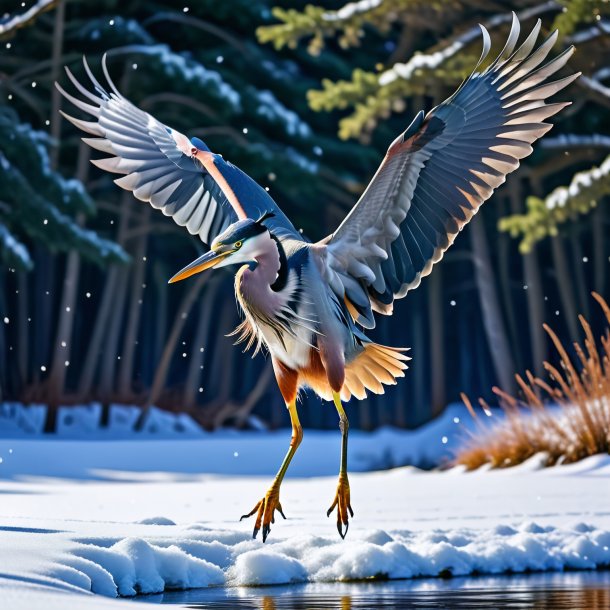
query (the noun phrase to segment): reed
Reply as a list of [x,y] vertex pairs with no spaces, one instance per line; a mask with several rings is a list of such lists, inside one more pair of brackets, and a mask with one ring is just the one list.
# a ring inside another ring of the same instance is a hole
[[[543,325],[560,357],[559,368],[544,361],[547,380],[540,378],[527,371],[525,376],[515,375],[521,393],[518,398],[496,387],[492,388],[506,416],[498,423],[490,426],[477,425],[476,430],[458,452],[454,461],[470,470],[485,465],[497,468],[514,466],[537,454],[544,455],[545,466],[575,462],[591,455],[610,452],[610,307],[598,293],[591,293],[602,309],[608,324],[598,344],[594,338],[590,325],[581,314],[579,320],[585,334],[582,343],[574,342],[573,359],[549,325]],[[482,422],[467,395],[462,394],[462,399],[477,422]],[[480,406],[488,410],[486,402],[479,398]]]

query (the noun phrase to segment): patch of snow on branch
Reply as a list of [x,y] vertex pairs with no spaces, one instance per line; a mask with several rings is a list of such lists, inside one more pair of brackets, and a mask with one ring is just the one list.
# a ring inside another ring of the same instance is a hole
[[458,53],[465,45],[460,41],[456,41],[444,49],[430,54],[415,54],[407,63],[396,63],[391,69],[386,71],[379,76],[379,85],[386,86],[399,78],[409,80],[418,70],[425,69],[433,70],[439,66],[448,59]]
[[594,183],[606,178],[610,175],[610,157],[609,155],[600,166],[592,169],[583,171],[575,174],[569,186],[567,187],[560,187],[556,189],[546,198],[545,202],[548,209],[553,209],[556,207],[564,207],[570,199],[579,196],[581,192],[593,186]]
[[340,9],[335,12],[323,13],[323,19],[327,21],[337,21],[348,20],[357,14],[365,13],[378,7],[382,4],[383,0],[360,0],[356,2],[351,2],[345,5]]
[[[476,25],[455,38],[447,47],[434,53],[424,54],[416,54],[407,63],[397,63],[391,68],[380,75],[379,84],[384,87],[399,78],[410,79],[416,71],[424,68],[432,70],[439,66],[448,59],[458,53],[462,48],[476,39],[481,35],[481,27]],[[556,2],[550,1],[519,12],[519,18],[522,22],[543,13],[556,10]],[[481,24],[488,30],[495,28],[505,23],[511,23],[512,13],[500,13]]]
[[589,147],[610,148],[610,136],[599,134],[580,135],[578,134],[562,134],[555,137],[548,137],[541,140],[539,145],[543,148],[550,149],[563,149],[573,147]]
[[282,104],[277,99],[270,90],[263,90],[255,93],[259,105],[256,111],[258,115],[266,118],[271,122],[279,122],[283,123],[288,134],[294,136],[299,136],[305,138],[311,136],[311,128],[294,112],[289,110]]

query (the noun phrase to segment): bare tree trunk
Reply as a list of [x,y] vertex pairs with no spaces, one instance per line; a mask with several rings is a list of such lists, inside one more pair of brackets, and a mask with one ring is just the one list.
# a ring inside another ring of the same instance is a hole
[[26,272],[20,270],[17,274],[18,297],[17,302],[19,313],[17,320],[17,337],[19,349],[17,355],[17,361],[18,371],[21,389],[25,388],[28,382],[29,343],[29,301],[28,297],[29,293],[28,277]]
[[599,294],[604,294],[606,275],[606,270],[608,262],[606,255],[607,228],[605,218],[606,214],[604,205],[598,206],[591,215],[593,235],[593,252],[594,274],[594,289]]
[[[58,314],[57,329],[48,385],[49,401],[53,404],[57,404],[63,395],[67,370],[65,363],[70,360],[73,326],[76,307],[76,300],[81,261],[79,253],[73,249],[68,253],[61,302]],[[80,182],[85,183],[88,177],[90,153],[90,148],[82,142],[79,147],[79,153],[76,177]],[[78,225],[83,227],[85,220],[84,214],[78,213],[76,220]],[[63,1],[60,6],[64,5]]]
[[[78,388],[79,399],[85,399],[90,395],[102,348],[102,344],[106,336],[108,325],[111,318],[112,309],[115,304],[117,282],[119,274],[119,265],[113,264],[108,271],[103,288],[102,299],[97,314],[94,327],[86,354]],[[117,243],[123,247],[126,232],[128,227],[130,211],[130,194],[126,192],[121,195],[119,223],[117,234]],[[114,311],[115,316],[122,313]]]
[[223,425],[229,418],[234,417],[237,419],[237,426],[243,425],[245,420],[267,389],[272,376],[272,371],[271,366],[266,366],[261,373],[256,384],[241,405],[227,400],[219,409],[214,409],[215,415],[213,419],[213,427],[217,428]]
[[172,328],[161,357],[145,407],[149,407],[157,401],[165,384],[172,357],[174,354],[177,344],[189,314],[200,291],[206,279],[204,275],[193,281],[178,310]]
[[514,385],[513,377],[514,371],[514,365],[507,339],[502,313],[495,285],[495,280],[488,247],[482,215],[478,214],[470,223],[469,228],[471,239],[475,269],[475,276],[483,318],[482,322],[485,330],[496,377],[505,391],[512,392]]
[[[413,317],[414,325],[413,342],[416,352],[413,356],[414,359],[411,364],[412,370],[414,389],[414,410],[417,415],[417,420],[418,424],[429,419],[431,414],[429,409],[427,408],[425,390],[426,383],[425,373],[425,351],[424,347],[426,339],[424,330],[423,319],[423,315],[421,311],[416,311]],[[408,404],[405,408],[409,409]]]
[[[211,369],[210,380],[218,382],[215,388],[216,395],[214,400],[219,408],[229,401],[231,388],[236,379],[232,375],[232,363],[234,355],[234,348],[225,337],[218,335],[213,357]],[[220,329],[228,328],[235,317],[233,310],[229,307],[224,307],[222,313],[219,324]]]
[[139,226],[142,230],[138,237],[134,253],[134,260],[131,272],[131,286],[129,311],[126,326],[118,378],[118,395],[126,397],[131,395],[134,363],[142,303],[143,287],[145,276],[145,261],[148,239],[148,229],[150,225],[150,214],[151,208],[143,205],[139,221]]
[[527,287],[527,301],[529,325],[529,331],[531,340],[533,363],[533,368],[537,376],[541,376],[544,370],[543,363],[546,357],[546,343],[543,328],[543,315],[542,311],[543,297],[541,286],[541,280],[538,260],[534,246],[530,253],[524,255],[524,270],[525,284]]
[[431,397],[432,415],[436,416],[442,412],[446,404],[446,387],[445,369],[443,301],[441,277],[442,265],[438,265],[428,282],[430,349],[431,381]]
[[118,346],[120,337],[120,333],[124,320],[124,315],[125,301],[128,287],[129,271],[127,268],[119,268],[116,285],[113,296],[113,311],[108,321],[105,333],[105,340],[100,365],[100,372],[99,387],[100,395],[106,402],[113,396],[115,389],[116,371],[120,363]]
[[[532,364],[537,376],[543,373],[543,364],[546,354],[546,343],[543,328],[543,301],[542,284],[537,254],[535,245],[530,253],[523,255],[524,271],[524,279],[526,290],[529,326],[529,333],[531,341]],[[511,207],[515,213],[520,210],[523,196],[520,181],[512,180],[510,187]],[[537,196],[541,196],[543,192],[539,177],[533,177],[531,181],[534,192]]]
[[[62,60],[61,62],[64,36],[65,14],[65,0],[58,0],[55,12],[55,17],[53,34],[51,71],[50,78],[51,82],[55,82],[59,79]],[[60,148],[59,146],[62,120],[63,120],[59,112],[61,105],[62,96],[56,87],[51,87],[51,127],[50,132],[55,144],[52,148],[50,154],[51,168],[56,169],[58,164]]]
[[[9,346],[7,336],[7,329],[5,324],[0,321],[0,400],[1,402],[4,398],[5,389],[9,380]],[[3,289],[4,290],[0,290],[0,311],[7,312],[7,303],[6,299],[7,291]],[[6,287],[7,280],[4,268],[0,268],[0,286]]]
[[565,312],[564,318],[567,324],[570,337],[573,342],[578,340],[578,331],[577,310],[572,289],[572,281],[570,275],[569,266],[565,252],[565,242],[562,236],[559,235],[551,238],[551,243],[554,267],[556,272],[557,284],[562,304],[562,308]]
[[583,254],[581,244],[577,235],[572,231],[570,236],[570,240],[572,248],[573,269],[574,271],[573,276],[574,280],[572,286],[576,288],[581,312],[586,318],[590,318],[589,307],[589,294],[587,288],[583,270]]
[[[498,234],[499,283],[500,291],[500,297],[505,305],[504,310],[506,314],[507,325],[512,356],[516,361],[520,361],[523,353],[523,345],[522,338],[519,331],[512,293],[510,271],[510,256],[514,240],[506,234]],[[504,205],[499,211],[500,217],[506,216]]]
[[212,277],[201,303],[198,326],[193,344],[191,348],[189,362],[189,367],[184,389],[182,401],[184,408],[193,409],[195,408],[200,377],[205,355],[204,350],[208,342],[208,338],[211,327],[211,319],[214,312],[214,305],[220,282]]
[[154,324],[153,341],[153,361],[161,360],[168,324],[168,300],[167,277],[163,271],[161,265],[155,265],[153,269],[154,285],[156,293],[156,312]]
[[35,250],[34,289],[36,293],[32,301],[31,315],[34,326],[33,333],[36,339],[32,344],[32,356],[33,371],[31,371],[31,381],[34,386],[40,388],[41,366],[47,367],[50,352],[51,332],[54,322],[54,311],[53,288],[56,284],[55,280],[56,268],[53,257],[48,256],[48,251],[40,244],[35,244]]
[[104,339],[107,328],[107,322],[110,316],[110,312],[114,302],[117,276],[119,270],[117,266],[113,265],[107,273],[103,288],[102,299],[98,308],[94,329],[89,342],[83,366],[81,372],[78,390],[78,396],[81,400],[89,398],[91,394],[94,378],[102,348],[102,343]]

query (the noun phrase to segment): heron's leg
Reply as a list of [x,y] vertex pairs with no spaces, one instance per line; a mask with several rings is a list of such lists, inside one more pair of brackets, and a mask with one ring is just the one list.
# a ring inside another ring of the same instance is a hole
[[347,533],[349,524],[348,513],[353,517],[354,515],[350,502],[350,489],[347,471],[347,448],[349,424],[347,417],[342,405],[340,395],[333,391],[333,400],[340,419],[340,428],[342,436],[341,458],[338,484],[336,494],[333,503],[326,513],[329,518],[333,510],[337,507],[337,530],[343,539]]
[[271,486],[263,499],[258,502],[250,513],[242,516],[240,520],[247,518],[256,513],[256,519],[252,538],[256,538],[262,524],[263,536],[264,543],[270,531],[270,526],[274,521],[274,514],[276,510],[286,519],[281,506],[279,497],[280,487],[283,479],[291,461],[296,451],[302,440],[303,432],[298,416],[296,404],[296,398],[286,405],[289,411],[292,427],[292,435],[288,451],[274,480]]

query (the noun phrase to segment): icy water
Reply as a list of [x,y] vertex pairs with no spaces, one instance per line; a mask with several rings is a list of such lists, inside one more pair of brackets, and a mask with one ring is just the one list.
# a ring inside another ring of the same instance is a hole
[[610,610],[610,571],[598,572],[581,572],[489,577],[454,578],[446,580],[431,579],[362,583],[336,583],[265,587],[215,588],[166,593],[162,595],[139,597],[138,601],[165,604],[180,604],[188,608],[218,610],[354,610],[448,609],[453,610],[477,609],[596,610]]

